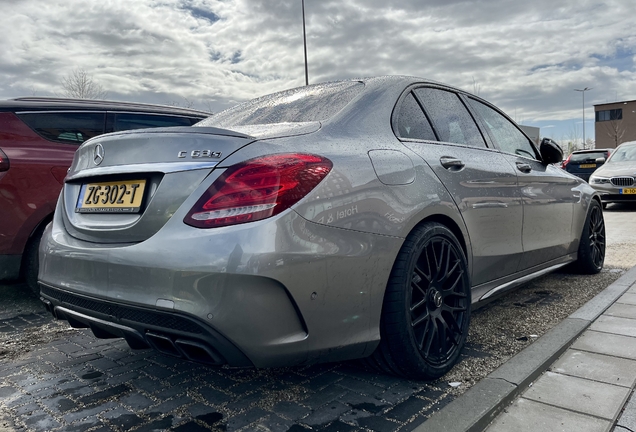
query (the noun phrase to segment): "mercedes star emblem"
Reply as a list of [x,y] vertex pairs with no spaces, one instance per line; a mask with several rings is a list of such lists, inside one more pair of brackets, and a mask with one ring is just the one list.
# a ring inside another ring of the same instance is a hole
[[97,144],[94,148],[93,155],[93,161],[95,165],[100,165],[104,158],[104,149],[102,145],[101,144]]

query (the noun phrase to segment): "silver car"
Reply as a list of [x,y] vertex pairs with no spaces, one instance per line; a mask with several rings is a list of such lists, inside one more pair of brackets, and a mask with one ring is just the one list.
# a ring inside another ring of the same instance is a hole
[[632,202],[636,202],[636,141],[622,143],[610,156],[604,165],[595,171],[590,177],[590,185],[600,193],[604,208],[609,203]]
[[382,77],[313,85],[266,96],[221,112],[194,126],[108,134],[86,142],[78,150],[59,199],[53,223],[47,228],[40,251],[41,297],[49,311],[76,327],[90,327],[98,338],[124,337],[132,348],[153,348],[163,353],[214,365],[269,367],[362,358],[377,369],[416,379],[440,378],[457,360],[467,336],[471,307],[538,276],[572,263],[579,272],[599,273],[605,254],[604,225],[600,197],[587,183],[552,165],[563,158],[557,144],[545,138],[538,150],[508,117],[483,99],[444,85],[412,77]]

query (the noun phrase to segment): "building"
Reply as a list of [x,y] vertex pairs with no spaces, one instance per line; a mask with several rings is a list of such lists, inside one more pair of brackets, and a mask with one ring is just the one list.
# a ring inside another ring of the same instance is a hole
[[615,148],[623,142],[636,141],[636,100],[600,104],[594,105],[595,113],[595,148]]

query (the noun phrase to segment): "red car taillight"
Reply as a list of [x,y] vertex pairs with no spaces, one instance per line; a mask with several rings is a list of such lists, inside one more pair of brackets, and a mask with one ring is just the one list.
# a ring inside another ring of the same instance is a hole
[[568,163],[570,162],[571,154],[567,157],[567,159],[562,162],[561,167],[561,168],[565,169]]
[[319,156],[308,154],[278,154],[257,158],[232,166],[212,184],[190,211],[184,219],[185,223],[194,227],[205,228],[219,227],[261,220],[280,213],[293,205],[305,196],[326,177],[332,167],[331,161]]
[[10,166],[9,160],[6,154],[0,149],[0,172],[7,171],[9,171],[8,170]]

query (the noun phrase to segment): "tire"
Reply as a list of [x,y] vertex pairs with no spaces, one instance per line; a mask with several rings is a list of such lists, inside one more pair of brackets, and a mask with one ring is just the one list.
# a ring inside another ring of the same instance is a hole
[[596,274],[600,272],[603,267],[604,262],[606,242],[605,235],[605,228],[603,216],[602,207],[596,200],[592,200],[587,214],[578,249],[577,260],[574,264],[574,269],[577,273],[586,274]]
[[38,284],[39,259],[38,252],[43,233],[47,223],[42,223],[34,233],[28,242],[24,252],[21,270],[22,270],[22,274],[28,286],[35,295],[39,297],[40,293],[40,288]]
[[456,363],[467,337],[470,318],[471,295],[469,275],[465,256],[455,236],[448,228],[438,223],[428,222],[418,227],[408,235],[398,255],[390,276],[384,298],[380,327],[381,342],[367,362],[385,372],[400,375],[409,379],[434,380],[446,374]]

